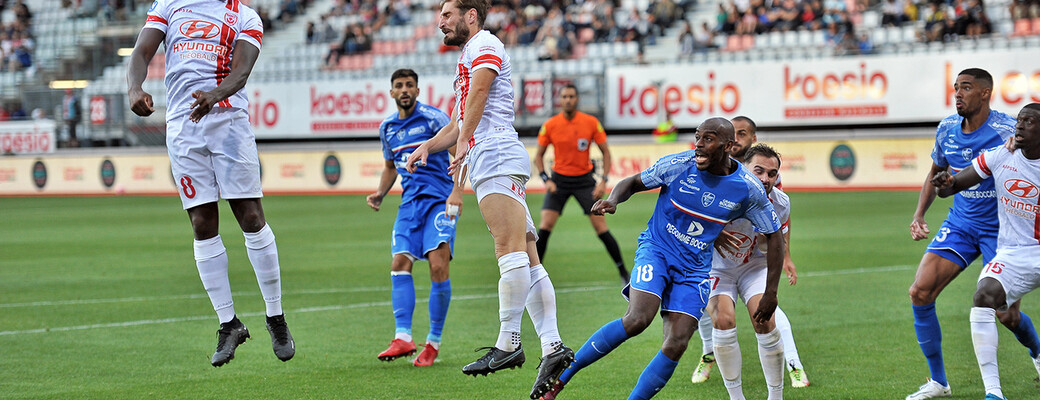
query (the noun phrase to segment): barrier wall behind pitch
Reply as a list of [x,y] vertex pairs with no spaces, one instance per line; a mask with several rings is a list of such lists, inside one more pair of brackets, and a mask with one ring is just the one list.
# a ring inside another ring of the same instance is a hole
[[[929,156],[933,140],[927,139],[877,139],[873,140],[776,142],[771,144],[784,156],[781,171],[785,190],[827,190],[918,189],[931,165]],[[156,152],[148,154],[12,156],[0,158],[0,196],[133,195],[174,195],[182,188],[172,178],[166,153]],[[261,148],[262,185],[267,194],[321,194],[372,193],[377,186],[384,163],[380,150],[282,151],[265,151]],[[667,144],[632,144],[612,145],[612,183],[641,171],[665,155],[690,149],[688,142]],[[541,180],[536,178],[528,182],[528,189],[534,191],[545,190]],[[536,147],[527,148],[533,159]]]

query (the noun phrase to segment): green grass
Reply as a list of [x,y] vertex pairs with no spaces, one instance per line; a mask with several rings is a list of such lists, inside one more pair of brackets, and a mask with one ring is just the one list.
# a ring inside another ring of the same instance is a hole
[[[0,207],[0,398],[182,398],[525,399],[536,373],[538,340],[525,316],[524,331],[528,360],[524,368],[477,378],[462,376],[460,367],[480,355],[472,349],[492,344],[497,334],[497,268],[489,235],[469,196],[461,223],[452,270],[453,294],[440,361],[431,368],[414,368],[406,359],[384,364],[375,358],[393,336],[393,321],[389,304],[389,235],[399,197],[389,198],[379,214],[365,207],[363,196],[265,197],[266,214],[277,236],[282,266],[284,303],[297,346],[296,358],[284,364],[272,355],[262,315],[263,306],[238,228],[224,203],[222,234],[228,253],[237,310],[254,337],[240,348],[234,361],[220,369],[209,366],[217,322],[194,268],[189,224],[175,197],[37,198],[1,198]],[[929,374],[915,338],[907,290],[926,243],[910,241],[908,227],[917,193],[870,193],[793,193],[793,256],[801,274],[798,286],[781,288],[780,303],[792,320],[800,354],[813,384],[809,389],[786,389],[787,399],[900,399],[920,385]],[[626,307],[614,268],[587,221],[572,202],[553,233],[546,264],[558,291],[560,330],[566,342],[576,349],[601,325],[622,315]],[[981,398],[984,394],[971,343],[968,318],[978,263],[948,287],[938,302],[948,374],[957,399]],[[562,395],[567,399],[624,398],[661,343],[659,322],[577,376]],[[1001,328],[999,354],[1005,394],[1012,399],[1038,398],[1036,371],[1011,333]],[[726,399],[717,370],[707,384],[693,385],[688,380],[701,350],[695,338],[670,383],[657,399]],[[629,264],[656,194],[636,195],[608,220]],[[747,314],[737,313],[744,360],[744,389],[748,398],[765,398],[765,387]],[[414,333],[420,343],[428,327],[425,298],[429,287],[425,263],[416,266],[417,304]],[[949,203],[939,201],[928,218],[935,231]],[[1026,296],[1024,311],[1040,316],[1033,296]],[[529,198],[533,211],[540,209],[541,195]]]

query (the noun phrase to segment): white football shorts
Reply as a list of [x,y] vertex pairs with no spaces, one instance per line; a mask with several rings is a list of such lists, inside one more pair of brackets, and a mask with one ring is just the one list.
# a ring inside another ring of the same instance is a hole
[[167,145],[174,181],[185,209],[224,199],[262,198],[259,158],[254,135],[249,124],[248,114],[245,110],[236,108],[216,107],[197,123],[190,121],[187,115],[169,121],[167,125]]
[[1026,294],[1040,287],[1040,245],[1011,247],[998,249],[996,255],[988,264],[984,265],[978,280],[988,277],[993,278],[1000,282],[1006,293],[1006,304],[1003,308],[1018,301]]
[[485,180],[498,176],[514,176],[525,184],[530,177],[531,165],[528,152],[521,141],[515,137],[490,137],[479,142],[469,151],[466,161],[468,168],[467,174],[474,190]]
[[740,297],[746,304],[749,299],[764,292],[767,276],[766,259],[759,257],[755,257],[748,262],[736,268],[732,267],[718,268],[724,264],[714,262],[709,277],[711,288],[710,298],[725,294],[735,301]]
[[537,239],[537,232],[526,201],[526,189],[523,181],[514,176],[498,176],[482,180],[480,184],[474,186],[474,190],[479,202],[488,195],[495,193],[506,195],[520,203],[524,208],[526,216],[526,232],[532,235]]

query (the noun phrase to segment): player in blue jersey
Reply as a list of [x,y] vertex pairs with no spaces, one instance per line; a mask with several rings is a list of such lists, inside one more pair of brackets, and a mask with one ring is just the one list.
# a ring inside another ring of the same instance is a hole
[[620,181],[606,200],[600,200],[592,207],[595,214],[614,213],[617,205],[639,192],[660,187],[658,200],[646,230],[640,235],[630,284],[622,291],[629,299],[628,309],[622,318],[609,322],[594,333],[575,355],[575,360],[544,399],[554,399],[577,372],[603,357],[629,338],[642,333],[660,311],[664,324],[663,347],[644,369],[628,399],[649,399],[666,385],[686,348],[707,300],[707,284],[703,285],[711,268],[713,242],[728,222],[743,217],[751,221],[757,230],[766,236],[768,248],[766,289],[752,319],[761,322],[769,321],[777,305],[777,290],[783,264],[784,242],[779,219],[760,181],[739,162],[728,156],[734,141],[734,126],[724,118],[711,118],[700,124],[696,134],[696,149],[666,156],[646,170]]
[[[957,194],[946,220],[928,247],[918,267],[914,281],[909,291],[913,309],[915,331],[921,348],[927,360],[931,374],[929,379],[918,391],[907,396],[906,400],[916,400],[951,396],[951,390],[945,374],[941,345],[942,336],[935,309],[935,300],[944,288],[981,254],[984,264],[994,258],[998,228],[997,203],[993,181],[989,180]],[[910,228],[912,239],[919,240],[927,238],[930,232],[924,216],[937,194],[931,182],[935,175],[948,170],[954,173],[971,166],[972,159],[986,149],[1002,145],[1007,138],[1013,135],[1016,122],[1013,116],[990,109],[993,80],[989,72],[976,68],[969,68],[959,73],[954,84],[957,114],[945,118],[939,124],[932,153],[933,164],[924,182]],[[1020,303],[1016,302],[1006,312],[998,314],[1000,321],[1013,332],[1018,340],[1029,349],[1030,356],[1035,360],[1040,354],[1040,343],[1030,318],[1019,310]]]
[[[450,164],[448,150],[429,155],[425,166],[418,168],[412,173],[406,172],[405,163],[412,150],[433,136],[449,122],[448,116],[439,109],[418,102],[418,75],[410,69],[399,69],[392,74],[390,95],[395,100],[398,112],[387,117],[380,126],[379,131],[385,163],[377,191],[367,197],[367,204],[376,211],[400,174],[403,189],[402,200],[392,234],[391,297],[396,329],[396,334],[388,349],[378,355],[379,360],[388,361],[415,353],[417,349],[411,335],[412,318],[416,301],[412,273],[413,262],[427,259],[430,266],[431,286],[429,302],[430,328],[425,347],[412,364],[419,367],[432,365],[438,354],[442,332],[451,297],[449,266],[454,243],[457,208],[449,216],[448,207],[461,207],[461,192],[454,192],[452,177],[444,172]],[[451,205],[446,206],[452,196]]]

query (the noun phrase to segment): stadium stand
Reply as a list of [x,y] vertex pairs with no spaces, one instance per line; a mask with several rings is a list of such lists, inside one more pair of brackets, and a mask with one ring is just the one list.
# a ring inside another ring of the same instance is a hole
[[[572,1],[494,0],[487,25],[507,43],[516,71],[567,76],[602,76],[607,66],[646,63],[737,63],[764,60],[818,59],[865,54],[910,54],[964,51],[986,48],[1040,48],[1040,7],[1034,2],[1014,0],[957,0],[914,3],[906,0],[754,0],[692,1],[606,0]],[[264,14],[268,25],[264,48],[250,82],[322,81],[384,77],[403,65],[423,74],[450,74],[458,53],[443,46],[436,23],[439,0],[255,0],[246,1]],[[61,95],[46,86],[55,79],[89,80],[82,97],[104,96],[118,108],[125,92],[126,54],[116,56],[116,49],[131,47],[147,8],[147,2],[124,2],[121,9],[92,5],[96,0],[54,0],[24,0],[24,5],[31,13],[28,32],[34,44],[31,66],[0,71],[0,101],[7,106],[19,102],[29,109],[53,110]],[[153,94],[158,107],[164,107],[165,91],[162,82],[162,56],[157,56],[144,88]],[[141,121],[122,112],[123,124],[154,125],[163,122],[157,117]],[[11,5],[0,12],[0,21],[9,27],[18,19]],[[128,137],[129,144],[162,144],[158,141]]]

